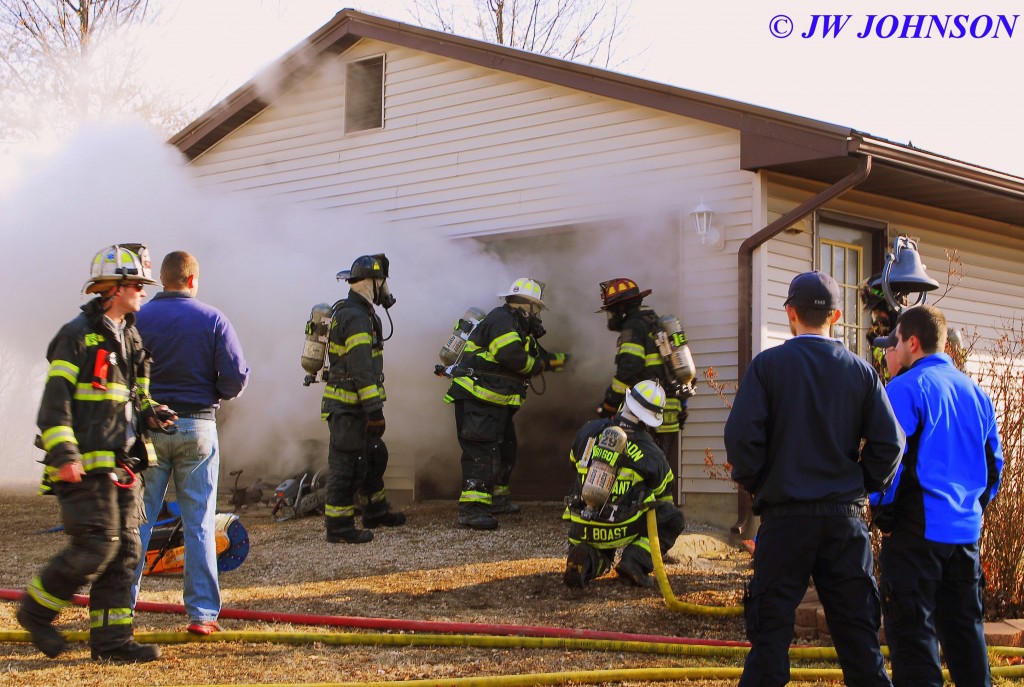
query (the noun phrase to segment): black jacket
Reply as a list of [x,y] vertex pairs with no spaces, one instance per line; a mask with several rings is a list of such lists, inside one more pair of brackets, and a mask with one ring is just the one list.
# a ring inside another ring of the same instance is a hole
[[130,431],[125,406],[131,404],[138,449],[132,454],[146,459],[151,465],[156,460],[146,432],[138,420],[142,410],[153,404],[148,392],[150,360],[134,324],[134,314],[126,315],[123,353],[114,333],[104,321],[101,300],[98,296],[82,306],[82,313],[62,327],[48,346],[47,359],[50,364],[37,419],[42,447],[46,451],[43,490],[47,492],[61,465],[80,459],[86,472],[112,472],[116,465],[116,453],[124,448]]
[[331,412],[371,412],[382,409],[386,398],[384,387],[382,326],[371,302],[351,289],[348,298],[335,303],[329,332],[328,351],[329,372],[322,401],[322,417],[326,418]]
[[529,379],[547,368],[548,355],[538,345],[533,335],[528,332],[525,319],[517,314],[511,306],[506,304],[493,309],[474,330],[467,343],[463,357],[458,369],[474,371],[454,378],[444,400],[475,399],[492,405],[519,407],[525,395]]
[[726,426],[724,438],[733,479],[754,495],[753,511],[760,514],[765,507],[808,502],[862,504],[868,491],[881,491],[891,482],[906,441],[875,371],[865,362],[846,349],[840,341],[818,336],[798,336],[758,354],[751,363],[737,392]]

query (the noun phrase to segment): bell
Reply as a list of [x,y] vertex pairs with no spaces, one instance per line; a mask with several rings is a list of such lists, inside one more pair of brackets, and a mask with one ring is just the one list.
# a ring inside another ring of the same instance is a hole
[[902,310],[905,298],[914,293],[918,293],[918,301],[912,305],[923,304],[927,297],[925,293],[939,288],[939,283],[928,276],[921,261],[920,255],[917,249],[917,242],[905,236],[898,236],[894,242],[893,252],[887,255],[881,281],[882,289],[888,303],[898,312]]

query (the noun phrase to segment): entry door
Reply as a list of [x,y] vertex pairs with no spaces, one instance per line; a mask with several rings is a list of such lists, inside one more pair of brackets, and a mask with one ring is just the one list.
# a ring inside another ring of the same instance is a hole
[[859,227],[834,220],[819,217],[818,228],[818,269],[833,276],[840,287],[842,316],[833,329],[833,336],[842,339],[849,349],[865,359],[870,359],[870,354],[865,335],[871,324],[870,313],[865,311],[858,294],[859,285],[869,276],[874,257],[873,250],[877,230]]

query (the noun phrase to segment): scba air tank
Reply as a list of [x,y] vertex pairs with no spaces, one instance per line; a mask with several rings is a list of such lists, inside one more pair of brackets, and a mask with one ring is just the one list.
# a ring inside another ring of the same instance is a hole
[[454,365],[460,358],[467,342],[472,332],[486,314],[483,310],[475,307],[468,309],[463,317],[456,324],[448,341],[441,349],[439,355],[441,362],[446,366]]
[[589,467],[582,486],[581,497],[586,506],[581,515],[587,519],[595,519],[610,497],[617,477],[618,470],[616,464],[620,455],[625,451],[627,443],[627,433],[620,427],[612,425],[605,428],[590,448],[588,457]]
[[330,324],[332,316],[332,310],[330,304],[322,303],[313,306],[310,317],[306,324],[304,344],[301,359],[302,367],[307,373],[302,385],[307,386],[318,381],[317,377],[325,363]]
[[658,323],[662,330],[656,338],[659,350],[668,368],[675,379],[685,388],[692,388],[692,383],[696,375],[696,370],[692,355],[687,344],[687,338],[678,319],[672,315],[667,315],[659,318]]

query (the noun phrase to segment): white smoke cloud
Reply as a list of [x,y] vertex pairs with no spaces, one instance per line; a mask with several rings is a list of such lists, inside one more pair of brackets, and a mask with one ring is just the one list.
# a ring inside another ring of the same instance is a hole
[[[648,301],[663,314],[677,308],[676,236],[661,220],[579,231],[487,241],[444,239],[432,227],[398,226],[349,212],[311,213],[292,207],[258,206],[240,195],[215,193],[198,187],[183,157],[146,126],[123,123],[83,127],[60,149],[26,169],[0,204],[0,223],[7,254],[0,281],[7,296],[7,325],[0,340],[0,460],[8,480],[29,485],[38,481],[40,452],[30,445],[44,376],[46,343],[86,299],[80,294],[93,254],[115,242],[146,242],[156,267],[169,251],[186,250],[197,256],[201,269],[199,298],[222,310],[234,323],[253,374],[244,396],[223,405],[220,422],[224,471],[244,468],[241,486],[262,477],[271,482],[304,469],[326,466],[327,426],[318,418],[322,384],[303,388],[300,362],[304,327],[313,304],[344,298],[348,288],[334,279],[358,255],[385,252],[391,263],[391,289],[399,301],[390,311],[395,333],[385,345],[387,441],[394,461],[414,461],[428,492],[456,492],[460,481],[453,412],[441,399],[449,383],[431,373],[454,322],[472,305],[487,311],[501,303],[496,295],[518,277],[530,276],[546,283],[545,348],[573,355],[569,371],[534,380],[543,397],[531,393],[517,419],[523,475],[512,480],[541,481],[568,468],[567,447],[577,427],[592,416],[612,373],[616,334],[607,331],[599,313],[598,281],[625,275],[656,291]],[[599,196],[593,179],[580,184]],[[392,331],[385,314],[384,335]]]

